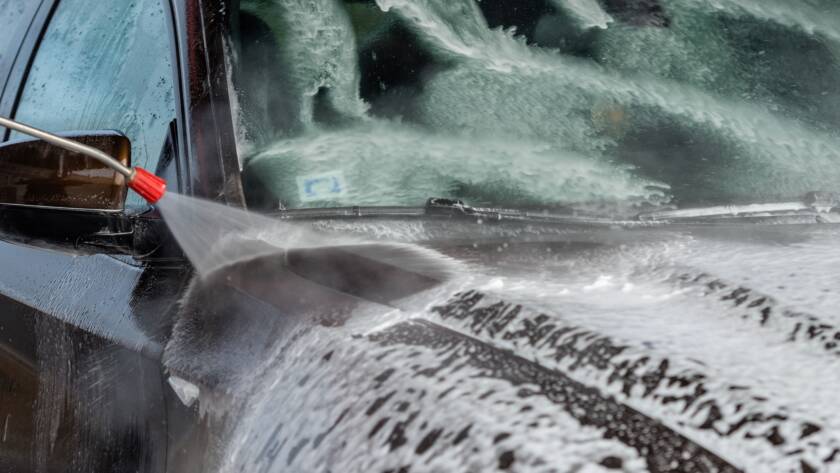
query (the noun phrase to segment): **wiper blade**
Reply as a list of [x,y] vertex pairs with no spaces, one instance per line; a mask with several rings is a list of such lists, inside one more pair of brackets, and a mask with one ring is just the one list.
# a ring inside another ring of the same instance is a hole
[[602,225],[641,225],[639,221],[621,221],[609,218],[540,212],[532,212],[516,209],[473,207],[460,200],[443,198],[429,198],[424,207],[380,206],[361,206],[306,209],[286,209],[268,214],[278,218],[298,220],[333,218],[343,219],[366,218],[424,218],[473,220],[479,223],[507,222],[516,221],[538,223],[597,226]]
[[802,200],[793,202],[759,203],[739,205],[725,205],[695,208],[665,210],[643,213],[636,216],[638,220],[648,222],[703,221],[717,220],[783,218],[790,219],[800,217],[832,222],[840,221],[840,194],[829,192],[809,192]]
[[493,208],[486,208],[469,206],[460,200],[440,198],[429,198],[425,207],[426,215],[458,217],[469,217],[489,223],[497,221],[523,221],[528,222],[577,225],[638,225],[638,222],[618,220],[611,218],[579,215],[575,213],[561,214],[544,211],[531,212],[519,209]]
[[546,211],[530,211],[518,209],[473,207],[460,200],[444,198],[429,198],[423,207],[400,206],[360,206],[302,209],[285,209],[269,214],[278,218],[296,220],[328,219],[387,218],[425,218],[471,220],[479,223],[516,222],[557,225],[625,227],[641,227],[665,225],[673,223],[753,222],[771,219],[775,223],[840,223],[840,194],[824,192],[810,192],[799,202],[761,203],[741,205],[730,205],[664,210],[642,213],[630,219],[619,219],[578,214],[569,208],[569,213],[553,213]]
[[391,206],[351,206],[349,207],[313,208],[299,209],[283,209],[268,213],[268,216],[285,219],[298,219],[341,218],[380,217],[422,216],[426,214],[425,207]]

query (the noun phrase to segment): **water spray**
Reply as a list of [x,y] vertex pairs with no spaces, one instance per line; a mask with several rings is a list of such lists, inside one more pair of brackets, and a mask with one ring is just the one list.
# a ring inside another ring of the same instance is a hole
[[98,149],[15,121],[4,117],[0,117],[0,126],[40,139],[55,146],[93,158],[124,176],[128,186],[148,202],[153,205],[162,198],[166,190],[166,181],[141,167],[128,168],[115,158]]

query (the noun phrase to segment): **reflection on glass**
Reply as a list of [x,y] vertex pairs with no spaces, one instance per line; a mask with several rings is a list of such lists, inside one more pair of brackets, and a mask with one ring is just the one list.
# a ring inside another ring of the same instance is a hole
[[[820,0],[773,1],[627,0],[532,0],[517,2],[494,0],[378,0],[374,2],[315,1],[310,8],[296,2],[242,0],[233,39],[234,84],[238,94],[239,132],[252,199],[294,208],[348,205],[419,205],[429,196],[459,198],[473,204],[546,208],[577,207],[615,215],[623,211],[674,204],[683,206],[795,199],[812,190],[835,190],[840,179],[840,62],[840,3]],[[299,186],[308,176],[342,176],[344,191],[314,196]]]
[[[59,148],[39,140],[22,140],[5,143],[0,147],[0,203],[87,209],[118,210],[123,208],[127,190],[123,176],[95,159]],[[67,136],[72,139],[101,150],[118,159],[124,164],[129,165],[130,143],[126,137],[110,132],[81,136]]]

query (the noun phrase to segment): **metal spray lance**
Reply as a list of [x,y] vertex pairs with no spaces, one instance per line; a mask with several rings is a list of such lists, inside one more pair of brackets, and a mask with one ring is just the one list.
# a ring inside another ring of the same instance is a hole
[[166,191],[166,181],[140,167],[128,168],[116,159],[98,149],[15,121],[4,117],[0,117],[0,126],[5,127],[42,140],[58,147],[85,155],[97,160],[124,176],[129,187],[151,204],[158,202]]

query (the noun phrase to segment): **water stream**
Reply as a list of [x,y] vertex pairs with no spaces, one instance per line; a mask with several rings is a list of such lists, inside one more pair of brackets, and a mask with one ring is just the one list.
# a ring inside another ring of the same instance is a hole
[[[342,252],[351,253],[360,258],[355,262],[362,271],[366,261],[376,262],[394,265],[404,270],[442,280],[447,279],[452,271],[452,262],[435,251],[409,243],[376,241],[362,236],[320,232],[303,223],[287,221],[213,202],[168,192],[157,204],[172,234],[200,277],[204,278],[215,271],[236,263],[270,255],[286,254],[291,251],[317,249],[340,248]],[[283,268],[277,267],[276,272],[281,272]]]

